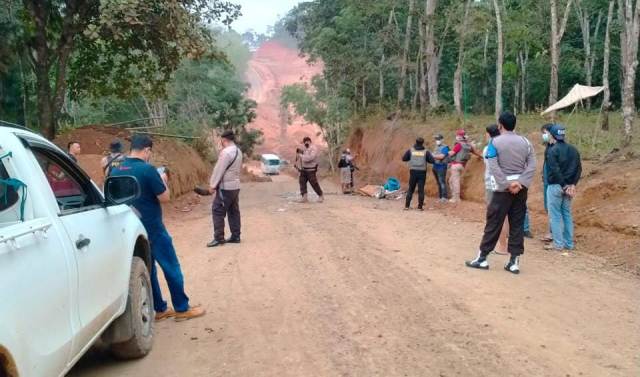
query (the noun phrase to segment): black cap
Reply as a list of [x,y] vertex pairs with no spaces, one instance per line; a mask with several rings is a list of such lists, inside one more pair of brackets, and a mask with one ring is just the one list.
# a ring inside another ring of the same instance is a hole
[[226,130],[221,134],[221,138],[232,141],[235,141],[235,136],[234,132],[230,130]]
[[434,137],[435,140],[443,140],[444,138],[442,134],[436,134]]
[[114,139],[110,144],[109,148],[112,153],[121,153],[123,149],[123,145],[121,141],[117,139]]

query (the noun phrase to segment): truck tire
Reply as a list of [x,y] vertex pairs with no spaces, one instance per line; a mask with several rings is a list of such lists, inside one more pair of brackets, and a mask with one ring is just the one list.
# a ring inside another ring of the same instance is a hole
[[151,349],[153,344],[154,324],[154,316],[153,299],[150,280],[149,273],[143,260],[138,257],[133,257],[130,277],[126,310],[123,314],[117,321],[128,326],[133,335],[129,340],[118,343],[114,343],[110,345],[110,351],[116,358],[127,359],[141,358],[148,354]]

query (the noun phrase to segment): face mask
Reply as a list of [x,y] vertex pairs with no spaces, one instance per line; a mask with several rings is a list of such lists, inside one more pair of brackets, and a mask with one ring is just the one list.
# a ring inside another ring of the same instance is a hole
[[550,134],[546,133],[543,133],[542,136],[542,140],[544,144],[548,144],[550,140]]
[[442,141],[440,140],[436,140],[436,144],[439,146],[442,145]]
[[306,143],[304,144],[306,148],[309,148],[310,147],[310,143]]

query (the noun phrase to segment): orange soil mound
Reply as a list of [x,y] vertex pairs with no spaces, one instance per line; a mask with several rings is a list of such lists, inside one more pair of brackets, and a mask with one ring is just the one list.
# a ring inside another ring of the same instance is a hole
[[291,126],[287,124],[286,113],[281,110],[280,103],[280,94],[283,86],[301,82],[309,83],[313,76],[322,73],[322,68],[321,64],[308,65],[305,59],[298,55],[298,51],[286,47],[273,40],[262,45],[252,56],[246,75],[247,80],[250,84],[249,97],[253,99],[258,103],[257,112],[257,118],[250,124],[251,128],[262,130],[264,137],[264,143],[256,148],[256,153],[275,153],[291,160],[295,157],[295,149],[304,136],[310,136],[316,144],[324,145],[319,129],[316,125],[308,124],[301,118],[293,117]]
[[[211,169],[191,147],[174,139],[155,137],[154,142],[153,154],[151,163],[157,166],[168,166],[170,178],[169,184],[173,196],[178,196],[191,191],[196,184],[207,182]],[[107,154],[108,148],[111,141],[116,138],[120,139],[125,145],[125,152],[129,149],[128,141],[130,137],[130,132],[119,128],[100,126],[88,126],[73,130],[56,138],[55,143],[65,150],[69,141],[77,141],[81,143],[82,153],[78,162],[97,184],[101,186],[104,180],[103,174],[100,164],[102,157]]]
[[[602,256],[611,264],[623,267],[640,274],[640,176],[634,173],[640,169],[640,161],[634,160],[604,164],[588,161],[583,162],[583,178],[579,186],[579,194],[574,203],[574,219],[577,225],[576,235],[579,250]],[[379,184],[391,176],[397,177],[406,188],[408,180],[408,170],[400,157],[414,142],[416,133],[406,128],[397,128],[393,130],[383,124],[375,128],[355,129],[350,136],[348,145],[357,156],[356,162],[361,170],[358,175],[358,185],[370,184]],[[475,157],[469,163],[465,171],[462,191],[464,200],[478,203],[462,203],[454,212],[480,221],[484,220],[484,163]],[[547,217],[544,211],[541,176],[543,147],[536,147],[538,162],[537,176],[529,192],[529,206],[535,231],[539,235],[546,232],[547,224]],[[434,177],[430,173],[427,182],[427,196],[435,197],[437,190]],[[535,135],[530,135],[533,141]],[[431,133],[423,132],[426,136]]]

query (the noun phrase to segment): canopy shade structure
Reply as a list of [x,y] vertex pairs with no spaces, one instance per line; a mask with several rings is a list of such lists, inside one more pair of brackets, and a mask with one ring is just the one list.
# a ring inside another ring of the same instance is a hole
[[594,87],[577,84],[569,91],[567,95],[557,102],[549,107],[540,114],[544,115],[550,112],[565,108],[574,104],[584,99],[589,98],[595,96],[600,93],[604,90],[604,86],[600,86]]

